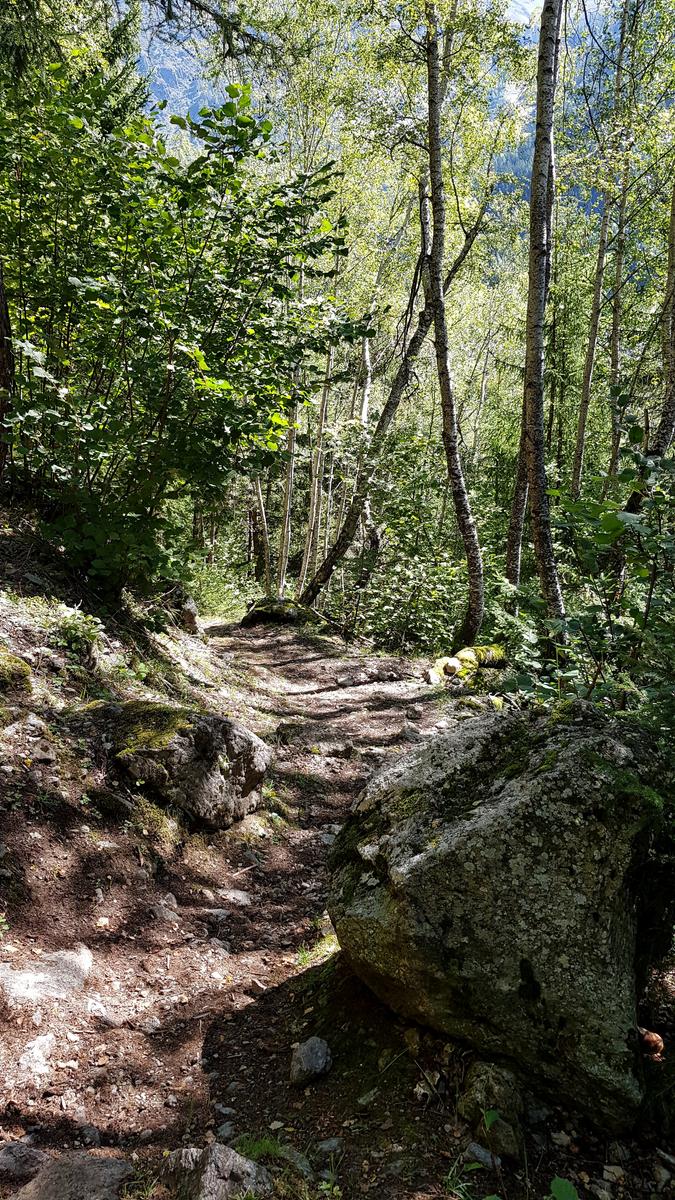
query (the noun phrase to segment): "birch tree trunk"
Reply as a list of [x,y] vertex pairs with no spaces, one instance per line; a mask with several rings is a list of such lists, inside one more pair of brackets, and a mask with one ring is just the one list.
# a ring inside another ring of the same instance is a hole
[[544,394],[545,345],[544,324],[551,253],[550,236],[550,221],[553,151],[553,128],[559,42],[563,0],[545,0],[541,22],[537,79],[537,115],[530,198],[530,229],[524,396],[524,423],[528,484],[534,548],[541,589],[551,618],[564,619],[565,613],[551,530],[545,463]]
[[[525,385],[521,413],[521,427],[515,483],[508,525],[505,569],[507,578],[513,586],[518,587],[520,582],[522,559],[522,543],[528,503],[530,496],[528,453],[529,440]],[[553,266],[553,235],[556,179],[554,149],[551,129],[549,153],[546,169],[546,188],[541,231],[544,249],[542,269],[542,278],[545,308]],[[557,74],[558,52],[559,44],[556,37],[553,65],[554,81]],[[543,438],[544,403],[542,379],[541,417]],[[542,454],[546,451],[544,442]]]
[[484,613],[484,588],[482,556],[461,462],[456,407],[449,360],[449,344],[443,282],[443,263],[445,248],[445,193],[441,146],[441,61],[440,38],[434,4],[427,4],[426,56],[427,60],[429,172],[431,193],[432,232],[428,258],[429,297],[433,313],[436,360],[442,411],[442,434],[455,513],[466,555],[469,591],[467,610],[454,641],[461,645],[473,645],[481,627]]
[[324,436],[327,419],[331,377],[334,355],[334,351],[332,347],[328,354],[320,404],[315,447],[312,456],[308,526],[303,557],[298,583],[298,596],[302,593],[308,572],[313,575],[316,564],[320,532],[323,503],[323,481],[325,461]]
[[511,505],[507,539],[505,570],[507,579],[514,587],[518,587],[520,583],[522,554],[522,543],[529,491],[527,459],[526,416],[525,404],[523,400],[521,415],[521,429],[516,472],[516,480]]
[[271,551],[268,526],[265,503],[260,478],[257,474],[254,480],[254,489],[257,506],[258,526],[258,533],[261,543],[263,563],[263,573],[266,597],[271,596],[272,589],[271,576]]
[[607,249],[610,209],[609,197],[605,195],[599,236],[588,338],[585,356],[576,438],[571,487],[572,498],[577,499],[580,495],[585,450],[587,421],[590,404],[602,304],[602,295]]
[[295,466],[297,403],[291,410],[287,450],[288,457],[284,488],[279,546],[279,558],[277,576],[277,595],[279,599],[284,599],[290,545],[292,500]]
[[9,453],[9,431],[6,427],[6,420],[10,410],[15,381],[15,366],[12,342],[12,334],[9,310],[1,262],[0,263],[0,478],[2,477]]
[[667,275],[662,320],[662,350],[664,381],[664,399],[660,420],[653,440],[650,445],[650,454],[664,456],[670,447],[675,431],[675,182],[672,191],[668,244]]
[[621,379],[621,342],[623,269],[625,253],[625,222],[629,173],[629,166],[626,162],[623,176],[617,216],[617,222],[612,299],[612,317],[610,351],[610,393],[612,405],[612,439],[608,475],[603,490],[603,499],[607,492],[611,479],[615,476],[617,471],[621,432],[618,408],[618,396]]

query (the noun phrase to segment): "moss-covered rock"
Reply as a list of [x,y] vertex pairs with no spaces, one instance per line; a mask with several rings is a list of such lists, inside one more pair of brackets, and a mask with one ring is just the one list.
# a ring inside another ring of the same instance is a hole
[[21,690],[31,690],[31,671],[29,666],[24,660],[13,654],[5,647],[0,645],[0,691]]
[[272,760],[272,751],[263,741],[238,722],[212,713],[205,713],[154,702],[132,701],[122,704],[98,705],[92,714],[107,742],[112,744],[113,760],[118,770],[147,787],[163,802],[180,808],[191,818],[212,827],[225,827],[258,807],[260,798],[259,789]]
[[390,765],[370,782],[333,848],[329,911],[342,947],[358,975],[401,1015],[430,1025],[544,1081],[558,1094],[615,1128],[632,1122],[643,1093],[636,1025],[637,993],[647,964],[639,954],[648,927],[651,956],[666,951],[671,932],[675,882],[672,865],[655,874],[669,776],[648,732],[626,721],[606,718],[588,705],[576,704],[563,713],[495,713],[463,724]]
[[328,622],[318,612],[291,599],[268,599],[260,600],[253,604],[241,621],[241,625],[245,627],[261,624],[275,624],[328,626]]

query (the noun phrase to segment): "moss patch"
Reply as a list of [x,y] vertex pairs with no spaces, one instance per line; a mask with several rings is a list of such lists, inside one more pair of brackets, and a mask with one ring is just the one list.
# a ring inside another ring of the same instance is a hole
[[7,690],[14,688],[26,690],[30,690],[31,671],[29,666],[22,659],[8,651],[6,647],[0,645],[0,689]]
[[115,714],[115,726],[113,733],[118,748],[117,753],[121,759],[138,752],[159,750],[167,748],[175,736],[191,728],[194,718],[192,714],[186,710],[154,702],[134,701],[122,706],[121,712]]

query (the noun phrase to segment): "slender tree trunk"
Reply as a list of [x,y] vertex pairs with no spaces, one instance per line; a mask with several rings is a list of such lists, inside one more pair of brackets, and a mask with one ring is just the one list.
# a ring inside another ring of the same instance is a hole
[[[507,536],[506,559],[505,567],[507,579],[513,586],[518,587],[520,583],[522,560],[522,545],[528,502],[530,495],[528,452],[529,437],[527,424],[526,389],[524,391],[521,413],[521,426],[515,484],[512,499]],[[553,237],[555,202],[555,162],[553,142],[551,133],[549,158],[546,168],[546,192],[543,210],[543,243],[545,250],[543,261],[543,287],[546,304],[553,266]],[[557,76],[558,44],[556,39],[553,68]],[[543,398],[542,394],[542,424],[543,420]]]
[[662,347],[664,382],[664,400],[660,420],[653,440],[650,445],[650,454],[664,456],[670,447],[675,431],[675,182],[672,192],[668,245],[668,262],[665,295],[662,320]]
[[521,416],[521,429],[515,483],[511,506],[507,538],[505,571],[507,579],[514,587],[518,587],[520,583],[523,533],[529,492],[527,462],[527,448],[525,404],[523,400]]
[[492,333],[490,328],[482,370],[478,402],[473,420],[473,435],[471,451],[472,468],[478,467],[481,446],[480,439],[480,423],[487,395],[490,358],[492,351],[492,345],[491,341]]
[[617,216],[617,221],[612,298],[612,318],[610,352],[610,386],[612,433],[612,438],[608,473],[603,490],[603,498],[607,493],[610,482],[617,472],[621,432],[618,399],[621,381],[621,348],[623,271],[625,252],[625,223],[629,174],[629,166],[626,162],[623,176]]
[[372,386],[372,366],[370,350],[370,340],[367,336],[362,339],[362,372],[363,378],[361,399],[360,422],[364,429],[367,429],[368,425],[371,392]]
[[427,26],[426,43],[428,99],[428,137],[432,224],[432,235],[428,258],[429,296],[433,310],[436,359],[442,412],[442,435],[456,517],[466,555],[469,591],[467,611],[455,640],[461,645],[473,645],[481,627],[484,613],[484,588],[482,556],[461,462],[456,407],[449,362],[450,353],[443,285],[443,263],[445,248],[445,195],[441,143],[441,65],[440,38],[435,7],[428,3],[426,7]]
[[297,591],[301,595],[308,572],[313,575],[316,565],[323,504],[323,480],[325,460],[324,439],[327,417],[334,352],[332,347],[327,358],[325,375],[320,404],[316,440],[311,463],[311,477],[308,524],[306,539]]
[[605,196],[599,236],[588,338],[585,356],[580,404],[579,408],[571,487],[572,499],[578,499],[581,489],[584,457],[585,453],[587,420],[589,411],[602,304],[602,295],[607,249],[610,209],[609,197]]
[[[372,436],[368,455],[357,475],[353,497],[347,509],[336,539],[312,578],[303,590],[300,600],[305,605],[313,604],[352,544],[358,530],[362,513],[368,496],[377,465],[378,456],[412,376],[413,365],[419,354],[433,322],[433,311],[427,302],[418,313],[415,329],[406,345],[384,406]],[[445,277],[443,291],[447,291],[459,273],[483,224],[488,201],[487,195],[476,218],[466,232],[462,246]],[[419,289],[419,274],[416,270],[410,294],[409,307],[413,308]]]
[[296,451],[296,438],[297,404],[294,404],[290,416],[290,422],[287,448],[288,456],[284,488],[279,546],[279,556],[277,576],[277,593],[279,600],[284,598],[288,565],[291,531],[291,517]]
[[2,264],[0,260],[0,479],[4,471],[9,453],[9,430],[6,423],[11,407],[15,383],[15,365],[12,341],[12,333],[8,302],[4,282]]
[[545,463],[544,396],[545,338],[544,325],[551,252],[550,237],[550,219],[553,153],[553,128],[559,42],[563,0],[545,0],[541,21],[537,81],[537,116],[530,198],[530,232],[524,397],[524,421],[530,507],[534,548],[541,588],[550,617],[564,620],[565,612],[551,530]]
[[[268,598],[272,592],[271,573],[271,551],[266,509],[260,478],[256,476],[254,480],[254,489],[257,506],[258,534],[262,553],[262,570],[261,574],[265,587],[265,594]],[[256,580],[260,578],[256,564]]]

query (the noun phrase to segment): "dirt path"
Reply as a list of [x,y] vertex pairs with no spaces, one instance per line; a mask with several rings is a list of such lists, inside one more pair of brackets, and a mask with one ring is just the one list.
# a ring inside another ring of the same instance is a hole
[[[266,627],[214,636],[214,649],[255,682],[256,703],[262,715],[277,721],[277,761],[272,776],[273,796],[267,798],[292,818],[245,877],[254,901],[247,913],[254,998],[234,996],[228,1024],[220,1017],[207,1031],[204,1048],[215,1111],[237,1131],[288,1142],[326,1175],[334,1168],[344,1197],[374,1192],[383,1199],[440,1195],[440,1182],[454,1156],[447,1109],[436,1103],[420,1058],[437,1056],[439,1048],[433,1038],[423,1048],[416,1031],[404,1030],[333,957],[336,947],[325,909],[326,854],[354,798],[374,768],[407,749],[428,729],[448,724],[419,671],[404,661],[342,656],[333,643],[304,639],[286,631]],[[316,1034],[328,1039],[335,1061],[330,1075],[302,1091],[287,1084],[292,1042]],[[296,1183],[289,1177],[288,1196],[299,1196]]]

